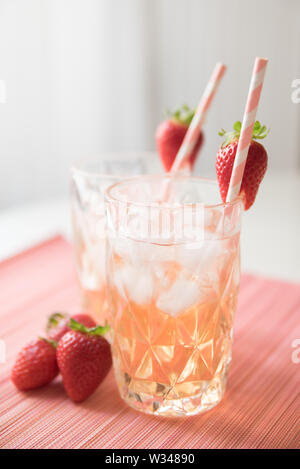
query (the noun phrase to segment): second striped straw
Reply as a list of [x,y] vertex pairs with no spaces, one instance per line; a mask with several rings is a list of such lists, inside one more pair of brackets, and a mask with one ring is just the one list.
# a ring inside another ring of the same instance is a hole
[[226,66],[221,63],[217,63],[215,67],[198,106],[192,121],[187,131],[184,139],[175,159],[171,169],[171,173],[182,172],[187,171],[189,174],[191,170],[190,161],[191,154],[196,144],[208,110],[211,104],[219,84],[226,70]]
[[264,58],[256,58],[253,70],[245,109],[243,119],[241,131],[234,163],[227,195],[226,202],[231,202],[239,195],[245,167],[250,144],[252,138],[252,134],[259,102],[268,60]]

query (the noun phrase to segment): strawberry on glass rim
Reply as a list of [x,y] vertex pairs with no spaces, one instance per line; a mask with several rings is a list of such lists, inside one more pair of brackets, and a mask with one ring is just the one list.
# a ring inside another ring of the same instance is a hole
[[[267,153],[263,145],[255,140],[264,139],[269,132],[265,125],[261,125],[259,121],[256,121],[253,128],[252,139],[250,144],[239,195],[242,197],[245,210],[248,210],[253,204],[257,195],[258,189],[267,169],[268,159]],[[238,145],[242,125],[240,121],[236,121],[233,127],[234,131],[226,132],[223,128],[219,133],[220,136],[224,136],[225,140],[219,149],[216,158],[216,172],[222,201],[226,203],[227,193],[229,188],[230,180]]]
[[[190,124],[194,116],[195,112],[186,105],[184,105],[173,113],[168,112],[168,118],[159,125],[156,131],[156,143],[158,152],[162,163],[166,171],[170,171],[184,138]],[[194,149],[191,155],[191,169],[193,169],[196,159],[203,142],[203,132],[201,131]]]

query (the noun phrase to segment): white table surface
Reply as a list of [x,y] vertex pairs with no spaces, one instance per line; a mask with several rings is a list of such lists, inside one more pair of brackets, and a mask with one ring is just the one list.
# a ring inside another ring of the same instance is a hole
[[[261,188],[254,206],[244,214],[242,233],[242,270],[251,273],[293,281],[300,282],[300,175],[290,174],[280,174],[272,175],[268,174],[265,179]],[[0,260],[7,258],[41,241],[57,234],[61,234],[71,240],[70,208],[68,199],[54,199],[42,201],[38,203],[23,205],[0,212]]]

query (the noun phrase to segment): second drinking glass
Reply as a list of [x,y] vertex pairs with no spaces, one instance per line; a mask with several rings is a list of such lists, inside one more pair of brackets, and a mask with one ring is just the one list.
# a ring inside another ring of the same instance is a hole
[[105,258],[105,223],[104,192],[110,185],[127,177],[150,172],[157,157],[154,153],[140,152],[142,153],[124,153],[104,154],[73,166],[71,170],[71,200],[73,231],[73,241],[77,273],[82,293],[82,306],[85,312],[93,316],[97,323],[103,324],[109,318],[109,314],[106,291]]

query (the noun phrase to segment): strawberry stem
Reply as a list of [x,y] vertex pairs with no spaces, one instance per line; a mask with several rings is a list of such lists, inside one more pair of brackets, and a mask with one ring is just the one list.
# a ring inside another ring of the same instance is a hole
[[177,123],[188,127],[190,124],[194,116],[195,111],[192,109],[190,109],[188,105],[184,104],[179,108],[173,112],[172,112],[168,110],[167,112],[168,118]]
[[[228,132],[223,129],[218,133],[220,136],[224,136],[225,138],[224,143],[223,141],[222,147],[225,147],[231,143],[239,138],[241,131],[242,125],[240,121],[236,121],[233,126],[234,131]],[[265,125],[261,125],[260,121],[256,121],[254,125],[252,135],[252,139],[262,139],[266,138],[270,130]]]
[[90,328],[85,327],[85,326],[72,318],[70,320],[69,327],[73,330],[81,332],[86,334],[102,336],[110,330],[110,326],[107,324],[104,326],[97,325],[96,327]]
[[49,316],[48,321],[46,328],[47,333],[48,332],[52,329],[57,327],[60,322],[68,316],[67,314],[58,312],[55,312]]
[[42,340],[51,345],[56,349],[58,344],[58,342],[53,340],[42,337],[39,337],[40,340]]

